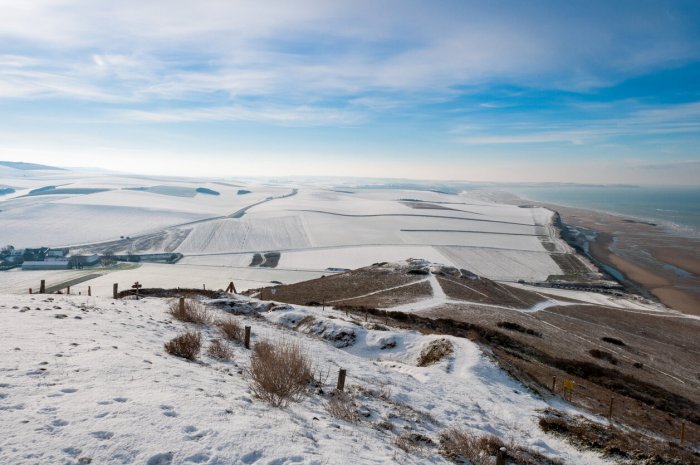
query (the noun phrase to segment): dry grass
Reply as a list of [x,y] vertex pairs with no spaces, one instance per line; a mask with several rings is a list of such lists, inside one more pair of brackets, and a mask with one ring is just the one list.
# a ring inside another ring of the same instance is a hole
[[196,300],[188,299],[184,299],[183,305],[180,305],[179,299],[171,302],[168,312],[172,317],[180,321],[184,322],[207,325],[211,323],[211,317],[205,306]]
[[612,353],[602,350],[594,349],[589,350],[589,354],[595,358],[605,360],[613,365],[617,365],[618,360]]
[[360,419],[354,399],[348,394],[342,391],[338,391],[336,389],[326,406],[328,411],[333,417],[352,423],[357,423]]
[[435,446],[434,442],[429,438],[423,434],[412,432],[405,432],[395,438],[394,443],[395,445],[406,453],[421,453],[425,448]]
[[177,336],[165,344],[165,349],[169,354],[191,360],[195,360],[201,349],[201,333],[197,331],[190,331]]
[[244,329],[238,321],[234,317],[229,317],[229,318],[217,321],[217,325],[225,337],[226,339],[237,342],[242,343],[244,340]]
[[446,339],[442,338],[431,342],[422,350],[418,360],[418,367],[424,367],[435,364],[441,361],[443,358],[452,354],[454,350],[452,343]]
[[252,390],[255,395],[276,407],[284,407],[291,401],[299,401],[307,391],[310,383],[313,379],[313,373],[311,360],[299,344],[291,341],[286,341],[275,343],[264,341],[256,344],[251,357],[249,375],[252,381]]
[[595,423],[582,417],[573,417],[550,409],[540,418],[539,425],[543,431],[560,435],[576,446],[583,449],[592,449],[600,452],[605,456],[627,463],[647,463],[657,465],[674,465],[700,463],[700,453],[693,450],[691,446],[682,447],[673,442],[663,441],[634,431],[620,429],[613,426]]
[[207,351],[207,355],[222,360],[230,360],[233,358],[233,354],[230,348],[226,346],[227,345],[218,339],[213,339],[210,344]]
[[454,427],[440,433],[440,437],[441,455],[454,461],[468,459],[472,465],[491,465],[492,459],[496,454],[499,448],[504,446],[503,442],[494,436],[479,436],[461,428]]

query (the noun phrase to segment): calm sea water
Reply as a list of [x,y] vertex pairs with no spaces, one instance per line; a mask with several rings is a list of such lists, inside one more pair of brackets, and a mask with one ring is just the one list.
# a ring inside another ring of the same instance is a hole
[[521,187],[505,189],[525,199],[619,214],[666,225],[685,235],[700,237],[700,187],[608,187],[569,186],[565,187]]

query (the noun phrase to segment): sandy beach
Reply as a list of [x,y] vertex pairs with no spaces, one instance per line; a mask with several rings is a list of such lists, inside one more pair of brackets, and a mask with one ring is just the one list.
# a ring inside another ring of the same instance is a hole
[[590,252],[593,258],[620,271],[627,280],[642,287],[667,306],[684,313],[700,315],[700,240],[681,236],[658,225],[634,220],[620,216],[588,210],[552,205],[545,206],[559,212],[563,222],[571,226],[588,228],[598,233],[596,240],[590,244]]

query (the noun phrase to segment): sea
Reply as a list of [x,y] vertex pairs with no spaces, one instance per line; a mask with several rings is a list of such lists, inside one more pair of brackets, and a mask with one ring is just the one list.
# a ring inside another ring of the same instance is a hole
[[689,237],[700,238],[700,187],[678,187],[594,186],[576,185],[578,186],[510,187],[502,189],[513,193],[524,199],[617,214],[666,226],[678,234]]

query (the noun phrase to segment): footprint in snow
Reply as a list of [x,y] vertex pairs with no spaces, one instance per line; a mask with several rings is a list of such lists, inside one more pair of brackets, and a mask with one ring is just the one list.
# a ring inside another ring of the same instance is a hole
[[62,391],[60,392],[67,393],[74,393],[78,391],[78,389],[76,388],[65,388],[60,390]]
[[196,427],[192,425],[188,425],[183,428],[183,431],[187,433],[192,433],[196,431],[197,431],[197,427]]
[[98,439],[105,440],[111,439],[114,435],[114,433],[107,431],[94,431],[96,432],[91,432],[90,435]]
[[128,401],[128,398],[122,397],[117,397],[113,399],[115,402],[124,403]]
[[174,411],[174,407],[172,406],[163,404],[159,407],[164,411],[163,415],[170,417],[177,417],[177,413]]
[[245,464],[252,464],[258,461],[263,455],[261,451],[253,451],[241,457],[241,461]]
[[52,426],[57,427],[61,427],[65,426],[69,424],[69,422],[61,419],[55,419],[51,424]]
[[69,447],[62,449],[63,452],[72,457],[76,457],[81,454],[82,450],[74,447]]
[[168,452],[164,453],[153,455],[155,456],[150,457],[146,464],[147,465],[171,465],[173,457],[173,452]]
[[210,457],[208,454],[204,453],[197,453],[186,458],[185,460],[186,462],[197,463],[203,463],[208,461]]

